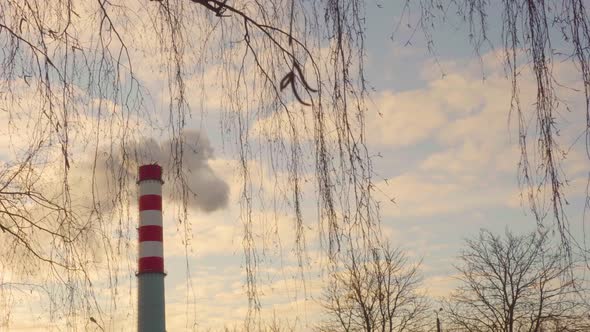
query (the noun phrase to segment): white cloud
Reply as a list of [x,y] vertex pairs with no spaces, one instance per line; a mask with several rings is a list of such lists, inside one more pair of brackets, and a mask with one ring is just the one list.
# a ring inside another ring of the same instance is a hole
[[428,94],[422,91],[412,91],[396,93],[386,91],[379,94],[374,98],[374,108],[369,106],[370,110],[367,119],[367,130],[370,144],[375,144],[382,147],[392,148],[406,146],[417,143],[428,138],[447,121],[446,116],[440,105],[436,100],[428,98]]

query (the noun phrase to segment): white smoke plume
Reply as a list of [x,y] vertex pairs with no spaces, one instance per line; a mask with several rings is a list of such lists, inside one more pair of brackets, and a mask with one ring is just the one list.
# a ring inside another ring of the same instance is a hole
[[[97,208],[103,211],[108,211],[112,209],[115,203],[117,183],[121,178],[136,179],[139,165],[156,163],[163,167],[163,178],[165,182],[163,195],[166,200],[178,201],[182,199],[180,177],[189,189],[186,202],[188,207],[206,212],[211,212],[227,207],[229,192],[229,186],[212,168],[209,162],[214,159],[214,151],[208,138],[200,132],[191,130],[185,132],[182,138],[182,144],[174,144],[169,139],[159,142],[152,138],[139,141],[126,147],[127,162],[122,162],[122,151],[114,151],[110,153],[103,151],[98,154],[96,162],[88,160],[77,164],[70,173],[70,179],[76,204],[82,209],[88,209]],[[174,173],[174,160],[173,155],[178,153],[182,148],[182,167],[179,174]],[[95,166],[93,177],[89,176],[88,172],[92,171]],[[90,178],[94,178],[94,184],[90,183]]]
[[[214,151],[208,138],[198,131],[190,130],[183,133],[182,144],[175,144],[171,141],[167,140],[159,144],[153,139],[140,142],[129,150],[136,152],[139,164],[146,164],[157,163],[163,167],[164,179],[167,184],[163,187],[165,197],[174,200],[181,200],[180,189],[180,182],[174,180],[178,174],[170,174],[174,171],[173,162],[173,156],[178,155],[182,150],[182,163],[181,176],[189,190],[188,206],[206,212],[212,212],[223,208],[228,204],[229,188],[227,183],[216,174],[209,163],[214,157]],[[137,168],[129,171],[137,172]]]

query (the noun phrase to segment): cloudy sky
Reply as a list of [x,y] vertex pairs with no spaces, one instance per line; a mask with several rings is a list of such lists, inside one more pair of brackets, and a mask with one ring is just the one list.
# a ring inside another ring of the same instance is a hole
[[[415,18],[411,12],[392,40],[391,36],[399,19],[399,8],[384,3],[380,9],[370,0],[367,4],[367,79],[375,89],[369,102],[367,125],[371,154],[380,156],[374,160],[384,233],[393,245],[404,249],[413,261],[421,260],[426,289],[433,297],[444,296],[453,286],[454,264],[464,238],[476,235],[482,227],[501,233],[507,228],[521,233],[534,230],[536,224],[521,196],[517,174],[519,157],[517,123],[510,120],[510,84],[505,75],[499,40],[494,40],[497,49],[486,48],[479,59],[466,40],[467,32],[456,22],[450,22],[434,33],[436,55],[429,53],[426,43],[419,33],[407,44]],[[192,238],[188,247],[181,240],[184,226],[175,221],[173,213],[165,214],[165,232],[167,324],[169,331],[193,330],[196,323],[199,328],[219,328],[241,323],[246,313],[245,277],[240,216],[240,184],[234,150],[222,141],[215,102],[203,115],[191,120],[188,142],[198,153],[189,162],[194,173],[189,180],[194,187],[207,188],[208,195],[190,206],[189,215]],[[309,250],[309,263],[302,282],[293,247],[292,216],[285,213],[274,214],[270,209],[255,211],[255,218],[269,220],[267,229],[258,229],[259,234],[280,234],[280,241],[269,236],[263,246],[267,252],[260,267],[259,278],[264,317],[276,316],[301,330],[308,330],[317,323],[324,257],[313,244]],[[561,112],[560,143],[569,152],[563,168],[570,182],[566,192],[569,204],[567,211],[574,233],[581,234],[583,206],[588,170],[583,141],[578,139],[584,128],[580,115],[583,100],[575,93],[564,88],[563,95],[572,112]],[[67,330],[58,316],[51,322],[47,313],[51,305],[39,290],[23,296],[17,292],[12,295],[11,331],[28,331]],[[136,278],[133,272],[134,256],[116,262],[121,265],[116,317],[106,324],[116,331],[124,331],[135,325]],[[569,61],[555,63],[554,72],[564,87],[581,88],[574,65]],[[534,100],[534,85],[526,65],[522,69],[522,104],[530,106]],[[159,153],[166,154],[166,141],[153,136],[144,142],[154,153],[149,161],[157,160]],[[139,72],[143,84],[151,89],[163,86],[160,76]],[[150,91],[155,102],[154,109],[164,111],[167,106],[164,92]],[[3,138],[0,143],[0,157],[11,156],[13,143]],[[310,197],[304,197],[304,215],[313,219],[315,203]],[[107,279],[97,278],[97,292],[107,298],[109,291]],[[317,233],[311,225],[306,235],[309,243],[318,243]],[[215,73],[207,73],[208,79],[215,81]],[[273,187],[272,180],[266,178],[267,186]],[[491,29],[496,32],[501,28],[492,24]],[[115,305],[105,300],[105,306]]]

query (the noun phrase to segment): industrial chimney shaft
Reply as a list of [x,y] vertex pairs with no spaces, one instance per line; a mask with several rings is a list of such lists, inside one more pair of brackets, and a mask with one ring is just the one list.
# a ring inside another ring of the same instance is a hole
[[162,168],[155,164],[139,166],[138,184],[139,188],[139,226],[138,230],[139,236],[138,281],[138,332],[165,332],[165,297],[164,280],[163,231],[162,204]]

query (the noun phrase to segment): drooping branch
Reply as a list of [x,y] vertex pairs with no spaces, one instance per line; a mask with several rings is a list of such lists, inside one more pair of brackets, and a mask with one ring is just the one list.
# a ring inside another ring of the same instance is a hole
[[[501,40],[505,67],[511,86],[511,94],[509,118],[516,118],[518,125],[518,141],[520,148],[519,181],[529,206],[539,226],[547,226],[546,219],[552,219],[566,251],[566,256],[571,259],[573,249],[587,251],[577,238],[570,233],[570,226],[565,207],[567,203],[565,188],[569,182],[567,171],[562,168],[568,151],[562,147],[559,132],[564,124],[560,120],[562,112],[571,112],[584,119],[585,125],[584,131],[586,156],[589,161],[590,113],[590,24],[587,6],[582,0],[540,1],[536,0],[491,2],[475,0],[455,0],[445,1],[421,0],[407,0],[405,10],[415,3],[420,9],[419,27],[423,30],[430,51],[433,44],[433,30],[452,15],[457,16],[468,25],[468,37],[479,56],[483,45],[493,46],[496,37]],[[584,108],[570,109],[562,97],[562,85],[554,72],[556,59],[572,62],[578,69],[580,82],[583,86]],[[529,70],[532,74],[535,103],[530,106],[521,103],[521,92],[526,84],[523,73]],[[490,28],[491,22],[502,21],[500,36],[491,35]],[[529,118],[531,114],[534,121],[532,126]],[[576,142],[565,142],[569,146]],[[585,214],[589,211],[585,206]]]
[[[251,44],[250,26],[254,27],[259,31],[263,33],[265,38],[268,38],[274,46],[276,46],[291,63],[291,70],[280,80],[280,91],[284,90],[287,86],[290,86],[294,96],[300,103],[306,106],[312,106],[302,99],[296,87],[297,82],[301,83],[306,93],[314,93],[319,91],[310,86],[301,69],[301,63],[296,57],[293,50],[288,50],[288,48],[292,48],[294,43],[306,53],[311,61],[316,75],[319,74],[319,68],[308,48],[292,34],[292,26],[288,32],[276,27],[260,23],[243,11],[227,4],[227,0],[222,1],[218,0],[190,0],[193,2],[201,5],[213,12],[219,17],[231,17],[226,12],[232,13],[244,20],[244,41],[255,58],[257,57],[256,52]],[[271,32],[275,32],[281,35],[288,37],[288,45],[283,45],[279,40],[275,38]],[[255,61],[259,70],[268,78],[267,69],[265,69],[259,61]],[[271,81],[277,93],[276,83]]]

